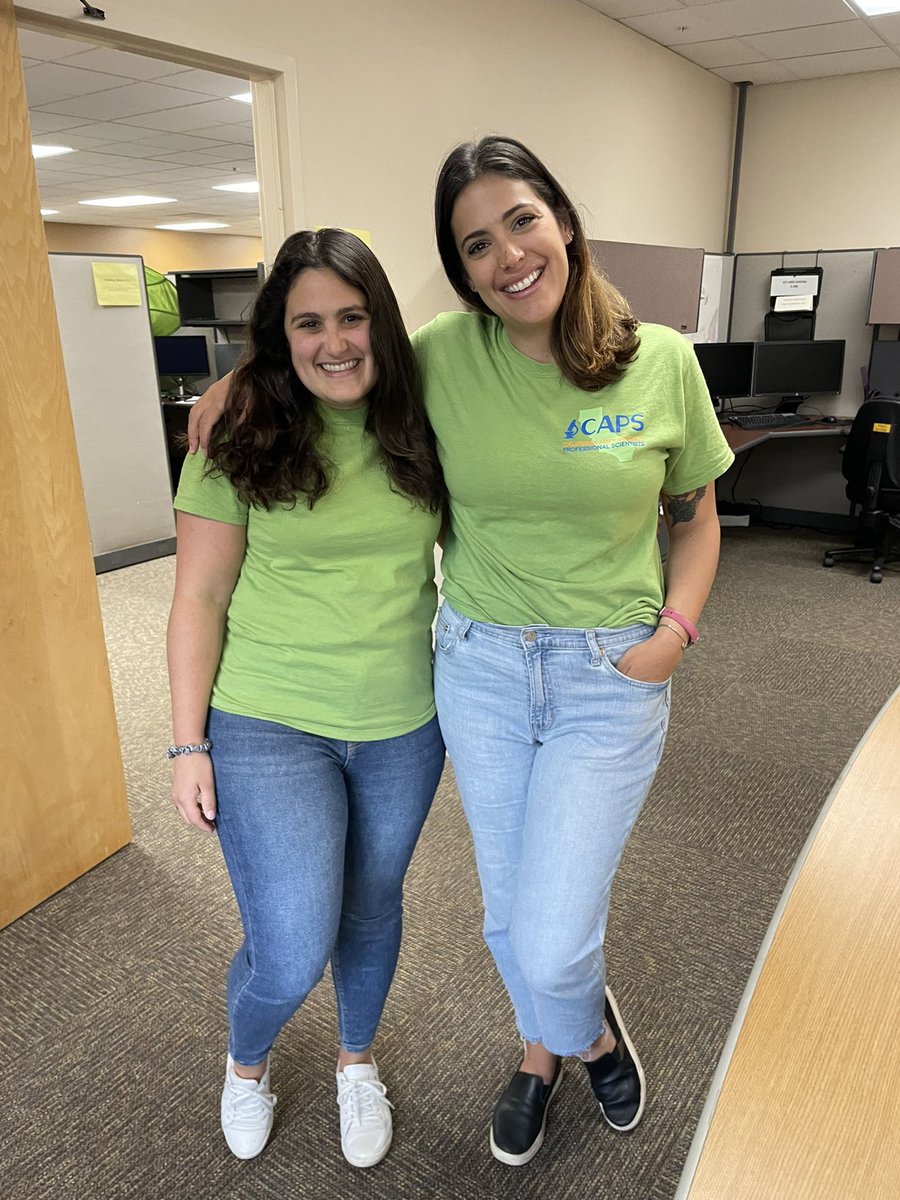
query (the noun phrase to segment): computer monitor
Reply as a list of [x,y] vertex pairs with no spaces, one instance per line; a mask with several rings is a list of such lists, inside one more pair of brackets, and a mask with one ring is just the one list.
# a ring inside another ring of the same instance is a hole
[[216,343],[213,348],[217,377],[220,379],[233,370],[246,347],[246,342],[228,342],[226,343]]
[[886,397],[900,396],[900,340],[875,340],[872,345],[872,349],[868,379],[869,393],[877,393]]
[[757,396],[779,396],[781,400],[778,406],[778,411],[795,412],[803,398],[813,394],[839,394],[841,390],[845,345],[845,340],[822,340],[818,341],[773,341],[756,343],[754,362],[752,395]]
[[176,396],[183,397],[188,395],[184,385],[187,378],[202,378],[211,375],[207,339],[202,335],[187,335],[183,336],[158,336],[153,339],[159,377],[168,377],[177,381]]
[[745,397],[751,395],[754,343],[750,342],[696,343],[694,349],[713,402],[717,407],[724,398]]

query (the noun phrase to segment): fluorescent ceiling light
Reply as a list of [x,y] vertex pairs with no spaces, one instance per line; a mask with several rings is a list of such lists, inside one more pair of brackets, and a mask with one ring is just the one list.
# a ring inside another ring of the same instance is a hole
[[252,104],[252,92],[245,92],[247,93],[236,94],[229,97],[233,100],[242,102],[248,104]]
[[175,198],[170,198],[140,195],[118,197],[102,198],[78,201],[80,205],[115,207],[127,207],[147,205],[152,205],[177,202]]
[[191,231],[218,229],[231,227],[228,224],[219,222],[205,221],[188,221],[184,222],[167,224],[161,224],[154,226],[158,229],[167,230]]
[[855,6],[864,14],[868,16],[876,16],[900,12],[900,0],[853,0]]
[[220,185],[213,185],[213,190],[222,190],[247,193],[259,193],[259,183],[255,180],[250,181]]
[[41,208],[39,213],[43,216],[56,215],[61,211],[48,208]]
[[35,159],[50,157],[75,152],[73,147],[54,145],[40,145],[32,144],[32,152]]

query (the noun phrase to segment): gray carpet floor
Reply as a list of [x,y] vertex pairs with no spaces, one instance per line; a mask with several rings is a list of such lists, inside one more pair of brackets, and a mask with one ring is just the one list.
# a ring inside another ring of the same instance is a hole
[[643,1122],[630,1136],[613,1135],[595,1111],[581,1065],[572,1061],[550,1116],[546,1146],[528,1167],[513,1170],[492,1160],[486,1142],[491,1104],[517,1063],[517,1046],[505,997],[481,940],[478,892],[468,837],[448,767],[408,877],[405,943],[378,1044],[378,1060],[396,1106],[396,1134],[390,1156],[373,1171],[353,1171],[340,1157],[333,1076],[335,1054],[333,1000],[327,979],[283,1032],[274,1061],[273,1082],[279,1096],[275,1132],[263,1156],[247,1164],[232,1159],[218,1131],[217,1110],[224,1060],[223,975],[239,935],[236,910],[215,842],[183,827],[168,802],[168,769],[160,753],[169,740],[163,642],[174,570],[169,558],[99,577],[134,827],[134,843],[0,933],[0,1199],[5,1200],[213,1200],[328,1200],[355,1195],[377,1200],[548,1197],[558,1200],[671,1200],[725,1037],[765,929],[808,830],[853,747],[900,679],[900,571],[889,568],[882,585],[871,585],[864,566],[819,566],[827,539],[813,532],[726,530],[720,573],[703,621],[703,640],[678,672],[667,753],[616,880],[607,944],[610,978],[647,1071],[650,1099]]

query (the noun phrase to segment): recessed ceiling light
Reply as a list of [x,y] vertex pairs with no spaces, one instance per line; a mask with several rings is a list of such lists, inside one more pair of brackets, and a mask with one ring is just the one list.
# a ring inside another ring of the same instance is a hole
[[41,208],[39,213],[43,216],[56,215],[61,211],[48,208]]
[[222,190],[247,193],[259,193],[259,183],[255,180],[237,183],[218,185],[213,185],[213,190]]
[[80,205],[115,207],[126,207],[146,205],[152,205],[177,202],[175,198],[170,198],[140,195],[103,198],[78,201]]
[[231,227],[226,223],[207,221],[184,222],[167,224],[161,224],[154,226],[158,229],[167,230],[192,231],[218,229]]
[[36,159],[66,154],[71,152],[75,152],[73,147],[53,145],[39,145],[33,144],[32,149],[33,157]]
[[868,16],[876,16],[900,12],[900,0],[853,0],[854,5],[864,14]]
[[247,93],[236,94],[229,97],[233,100],[242,102],[248,104],[252,104],[252,92],[245,92]]

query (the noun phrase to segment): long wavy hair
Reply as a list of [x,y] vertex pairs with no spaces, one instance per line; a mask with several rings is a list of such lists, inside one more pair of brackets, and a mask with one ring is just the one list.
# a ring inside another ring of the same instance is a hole
[[277,503],[294,503],[301,496],[311,510],[333,483],[334,468],[320,449],[324,423],[314,395],[302,383],[294,370],[284,325],[287,296],[297,277],[307,269],[329,269],[364,296],[370,316],[370,343],[377,370],[377,381],[369,394],[365,428],[374,440],[392,489],[406,495],[422,508],[438,511],[444,500],[444,485],[436,454],[434,436],[425,416],[419,367],[403,324],[396,298],[378,259],[359,238],[341,229],[328,228],[293,233],[280,248],[270,273],[257,296],[250,320],[247,349],[232,377],[228,406],[211,445],[211,468],[222,472],[247,502],[266,509]]
[[551,349],[563,375],[580,390],[596,391],[619,378],[626,365],[634,359],[639,346],[637,323],[626,300],[593,265],[583,226],[575,206],[556,179],[526,146],[512,138],[493,135],[457,146],[444,161],[439,174],[435,199],[435,223],[438,248],[445,272],[456,293],[466,305],[486,315],[495,315],[467,282],[466,273],[454,237],[451,224],[456,201],[465,187],[490,173],[526,182],[550,209],[562,225],[571,228],[573,235],[566,249],[570,269],[564,295],[554,320],[551,336]]

